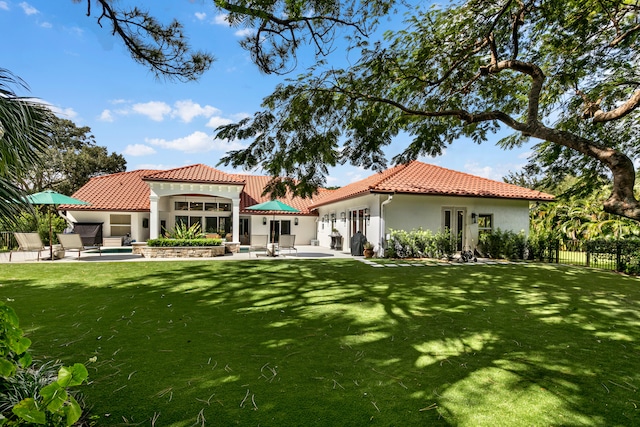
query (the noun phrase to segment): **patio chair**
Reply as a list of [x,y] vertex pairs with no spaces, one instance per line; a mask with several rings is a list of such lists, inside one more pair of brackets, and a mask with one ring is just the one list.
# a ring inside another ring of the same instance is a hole
[[15,232],[14,235],[16,240],[18,244],[18,249],[10,251],[9,261],[11,261],[13,251],[37,252],[37,260],[40,261],[40,252],[46,249],[38,233],[33,232],[31,233]]
[[252,252],[264,251],[266,255],[268,248],[268,235],[251,235],[249,249],[249,255],[250,257]]
[[295,251],[297,257],[297,248],[295,248],[295,235],[280,235],[279,242],[279,250],[280,254],[282,254],[282,250],[288,250],[290,255],[291,251]]
[[78,259],[80,259],[80,255],[82,251],[89,249],[97,249],[101,257],[101,251],[100,246],[85,246],[82,241],[81,235],[74,233],[68,234],[58,233],[57,236],[60,243],[62,247],[65,251],[78,251]]

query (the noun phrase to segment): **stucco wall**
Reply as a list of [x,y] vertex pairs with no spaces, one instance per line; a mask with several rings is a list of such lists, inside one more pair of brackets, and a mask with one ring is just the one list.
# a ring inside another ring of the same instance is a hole
[[[451,209],[453,213],[459,210],[464,212],[464,222],[465,246],[475,246],[478,240],[478,226],[472,222],[472,213],[479,215],[493,215],[493,229],[509,230],[517,233],[521,231],[528,235],[529,223],[529,202],[521,200],[456,197],[413,195],[394,195],[390,201],[388,194],[377,194],[364,196],[320,207],[317,229],[319,244],[328,248],[331,243],[330,233],[334,226],[343,237],[344,241],[343,250],[348,251],[352,228],[348,216],[348,212],[355,209],[369,208],[370,219],[366,222],[364,233],[368,240],[375,244],[382,244],[387,235],[392,229],[409,231],[413,229],[422,228],[436,233],[443,229],[443,209]],[[322,222],[323,216],[335,214],[336,221]],[[346,222],[342,221],[340,212],[346,212]]]
[[[315,227],[316,217],[304,216],[280,215],[276,215],[275,218],[276,221],[290,221],[290,234],[295,235],[295,245],[310,245],[311,239],[315,239]],[[249,218],[251,222],[250,227],[252,235],[270,235],[270,225],[274,217],[273,215],[253,215]],[[295,218],[298,218],[298,226],[295,225]],[[263,218],[266,218],[266,224],[263,224]],[[243,218],[245,215],[241,215]]]
[[[136,241],[146,241],[149,237],[149,230],[148,226],[149,214],[145,212],[102,212],[80,211],[67,211],[67,219],[71,222],[102,222],[103,224],[102,230],[103,234],[103,237],[113,237],[111,229],[110,214],[131,215],[131,238]],[[147,224],[147,228],[143,226]]]
[[435,233],[443,229],[443,208],[464,209],[465,213],[465,245],[470,246],[477,244],[478,236],[478,229],[477,224],[472,224],[472,213],[479,215],[484,214],[493,216],[493,229],[509,230],[518,233],[522,231],[528,236],[529,224],[529,202],[520,200],[455,197],[429,196],[395,195],[391,203],[386,205],[384,214],[386,219],[385,236],[392,229],[412,230],[420,227],[430,230]]

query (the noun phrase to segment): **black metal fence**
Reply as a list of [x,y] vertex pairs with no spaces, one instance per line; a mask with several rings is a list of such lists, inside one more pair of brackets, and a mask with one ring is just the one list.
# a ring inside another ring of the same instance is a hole
[[599,239],[601,240],[578,241],[580,240],[550,242],[549,247],[539,259],[543,261],[611,270],[636,275],[640,274],[640,240],[636,239],[610,240]]
[[6,249],[8,250],[16,248],[18,246],[14,236],[12,232],[0,231],[0,249]]

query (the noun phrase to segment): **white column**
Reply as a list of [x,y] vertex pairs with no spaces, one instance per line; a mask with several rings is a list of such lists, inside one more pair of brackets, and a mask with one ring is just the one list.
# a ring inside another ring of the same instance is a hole
[[240,242],[239,227],[240,198],[232,198],[232,236],[234,242]]
[[160,197],[152,193],[150,196],[150,239],[154,239],[158,238],[160,229],[159,216],[159,211],[158,204]]

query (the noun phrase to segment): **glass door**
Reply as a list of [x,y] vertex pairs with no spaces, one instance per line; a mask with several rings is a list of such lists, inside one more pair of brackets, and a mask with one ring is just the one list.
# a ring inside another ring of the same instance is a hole
[[443,230],[449,230],[451,234],[451,238],[455,243],[456,250],[459,251],[463,250],[463,242],[465,241],[466,217],[466,208],[443,208]]

